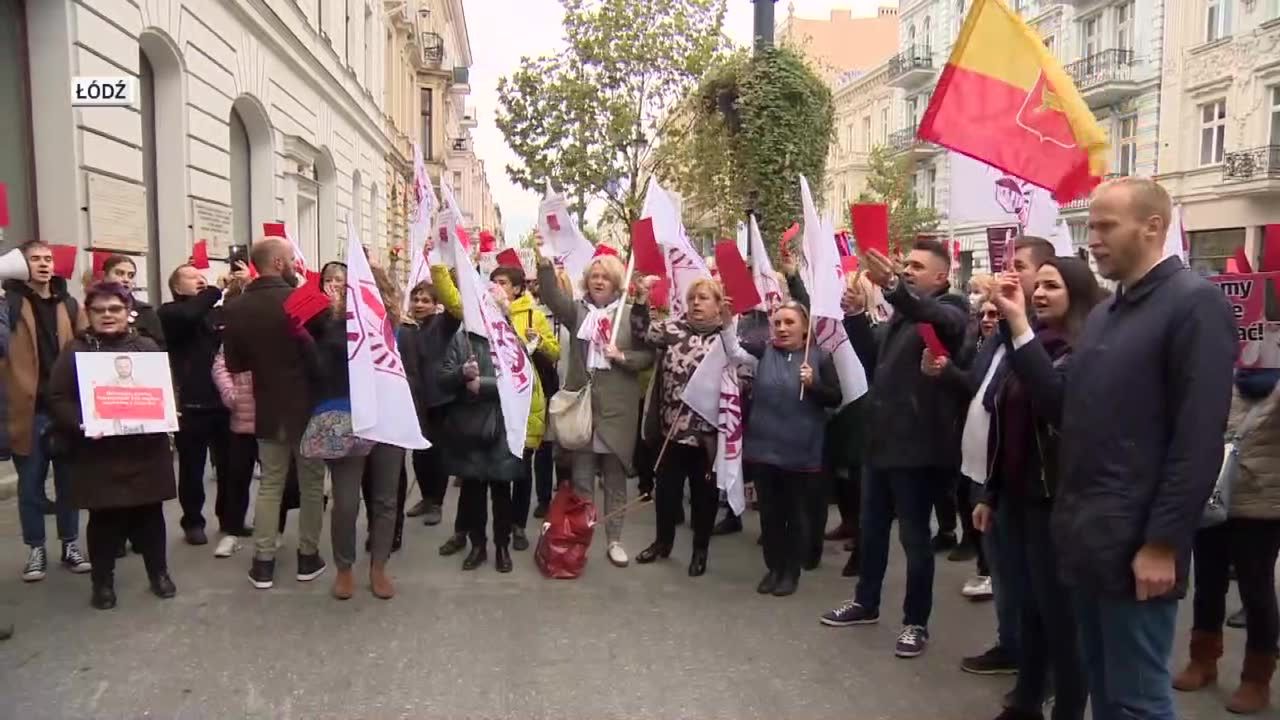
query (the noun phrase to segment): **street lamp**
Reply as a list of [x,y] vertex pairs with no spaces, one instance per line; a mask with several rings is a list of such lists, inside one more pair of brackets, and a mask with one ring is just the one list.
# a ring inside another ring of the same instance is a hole
[[754,5],[754,50],[758,54],[774,45],[774,5],[777,0],[751,0]]

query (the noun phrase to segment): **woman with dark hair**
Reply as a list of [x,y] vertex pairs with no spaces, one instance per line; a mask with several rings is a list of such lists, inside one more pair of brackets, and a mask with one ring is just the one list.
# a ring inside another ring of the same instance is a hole
[[[1003,318],[992,340],[996,351],[984,353],[969,376],[973,399],[990,418],[991,430],[986,437],[984,468],[966,470],[984,476],[983,493],[973,512],[974,526],[984,534],[993,528],[995,507],[1011,551],[1001,558],[1001,581],[1016,585],[1011,591],[1023,598],[1018,625],[1018,677],[1011,703],[997,716],[999,720],[1039,720],[1051,685],[1055,695],[1052,716],[1055,720],[1080,720],[1084,716],[1088,692],[1075,631],[1076,625],[1067,590],[1059,579],[1049,525],[1057,484],[1057,457],[1064,365],[1089,313],[1105,297],[1087,263],[1074,258],[1051,257],[1038,268],[1032,302],[1035,309],[1034,325],[1028,314],[1021,283],[1015,272],[1000,276],[993,299]],[[921,369],[930,376],[939,376],[948,364],[946,358],[935,358],[926,351]],[[972,404],[967,423],[976,419]],[[966,467],[974,453],[966,449]]]
[[[160,318],[154,306],[135,297],[128,322],[140,335],[153,339],[162,351],[167,347]],[[120,284],[132,294],[136,286],[137,265],[133,259],[125,255],[113,254],[104,261],[102,268],[103,282]]]
[[76,358],[79,353],[105,353],[160,352],[155,340],[139,335],[129,324],[133,298],[127,287],[117,283],[100,283],[88,289],[84,303],[91,326],[60,353],[50,373],[49,406],[57,428],[57,439],[66,441],[71,468],[72,497],[76,507],[88,509],[87,544],[92,564],[92,607],[105,610],[115,607],[114,572],[117,551],[127,537],[142,554],[153,593],[161,598],[172,598],[177,591],[167,571],[165,522],[161,503],[176,496],[173,458],[167,433],[85,436]]

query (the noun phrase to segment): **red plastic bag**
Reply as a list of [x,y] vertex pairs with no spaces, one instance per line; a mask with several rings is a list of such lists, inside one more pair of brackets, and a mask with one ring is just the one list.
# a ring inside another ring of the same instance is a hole
[[561,486],[554,496],[545,519],[545,529],[540,538],[534,554],[536,564],[544,576],[553,579],[573,579],[579,577],[585,567],[596,520],[596,510],[593,502],[579,496],[567,484]]

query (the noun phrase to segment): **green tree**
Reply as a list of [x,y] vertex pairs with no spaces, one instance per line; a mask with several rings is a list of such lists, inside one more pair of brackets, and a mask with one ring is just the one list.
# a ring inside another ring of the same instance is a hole
[[562,52],[537,58],[524,58],[512,76],[499,79],[497,125],[521,163],[505,168],[513,181],[526,189],[541,190],[548,180],[570,200],[582,226],[587,204],[596,199],[604,201],[607,212],[629,224],[638,218],[649,173],[676,103],[697,81],[723,45],[722,26],[728,0],[563,0],[566,48]]
[[[916,195],[909,162],[904,158],[895,158],[885,146],[876,146],[869,152],[868,165],[867,189],[856,199],[861,203],[886,203],[889,209],[889,232],[891,249],[900,252],[908,250],[918,235],[936,230],[940,221],[936,209],[920,205]],[[849,222],[848,208],[844,218]]]

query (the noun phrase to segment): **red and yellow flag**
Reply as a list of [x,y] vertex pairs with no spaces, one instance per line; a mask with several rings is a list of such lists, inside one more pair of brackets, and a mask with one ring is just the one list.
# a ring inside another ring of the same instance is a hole
[[1106,136],[1070,78],[1035,33],[1003,0],[975,0],[919,127],[918,137],[970,156],[1051,191],[1055,199],[1063,203],[1089,194],[1106,172]]

